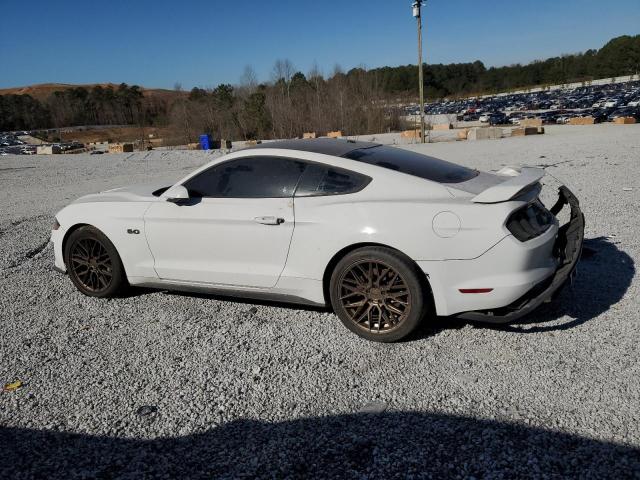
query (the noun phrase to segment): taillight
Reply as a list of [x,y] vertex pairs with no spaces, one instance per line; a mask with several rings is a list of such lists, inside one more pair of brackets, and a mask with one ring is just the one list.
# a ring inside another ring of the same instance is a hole
[[506,224],[507,229],[519,240],[523,242],[541,235],[553,225],[554,221],[554,216],[544,206],[538,199],[513,213],[509,218]]
[[52,225],[52,230],[58,230],[60,227],[60,225],[57,219],[58,218],[54,218],[53,227]]

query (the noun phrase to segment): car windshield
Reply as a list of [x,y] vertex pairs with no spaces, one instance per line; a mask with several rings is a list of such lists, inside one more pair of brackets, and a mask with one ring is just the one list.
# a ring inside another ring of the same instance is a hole
[[354,150],[344,155],[348,159],[364,162],[440,183],[458,183],[467,181],[477,176],[477,171],[436,158],[400,148],[379,145],[378,146]]

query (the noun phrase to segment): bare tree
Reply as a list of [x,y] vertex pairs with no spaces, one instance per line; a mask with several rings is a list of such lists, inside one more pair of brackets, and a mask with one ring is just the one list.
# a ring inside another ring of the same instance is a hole
[[340,118],[340,129],[344,130],[345,125],[344,102],[345,91],[344,78],[344,74],[342,68],[339,64],[335,64],[332,78],[334,81],[336,89],[336,99],[338,103]]
[[295,69],[292,63],[289,59],[277,59],[274,65],[273,72],[274,81],[282,80],[286,83],[290,82],[292,77],[295,72]]
[[394,100],[384,93],[383,85],[377,71],[369,71],[363,67],[353,68],[347,74],[336,64],[331,76],[325,78],[316,63],[306,75],[296,71],[290,60],[277,60],[273,66],[271,83],[258,85],[256,74],[250,66],[246,67],[238,86],[220,85],[214,89],[193,88],[188,94],[179,95],[174,101],[171,110],[171,122],[181,134],[183,141],[190,141],[196,133],[209,132],[219,138],[289,138],[296,137],[307,131],[326,132],[332,130],[341,130],[347,135],[373,134],[401,127],[400,112],[394,108]]
[[[185,143],[190,143],[193,135],[193,109],[190,100],[186,97],[181,95],[173,102],[170,113],[171,122],[177,125],[182,140],[181,141]],[[174,91],[181,93],[182,91],[182,86],[178,81],[174,85]]]
[[287,96],[290,97],[290,88],[291,80],[295,72],[295,69],[291,61],[287,59],[277,59],[274,66],[273,73],[274,81],[277,83],[281,81],[286,85],[287,92]]
[[251,65],[246,65],[244,69],[243,73],[240,79],[240,91],[245,94],[250,94],[254,92],[258,84],[257,77],[256,73]]
[[312,110],[311,108],[312,116],[313,129],[317,131],[325,129],[323,120],[321,99],[323,96],[324,84],[325,82],[318,64],[315,60],[308,74],[308,80],[314,91],[315,96],[315,100]]
[[291,61],[287,59],[278,59],[274,65],[272,73],[272,79],[274,83],[274,87],[269,90],[267,96],[267,103],[268,109],[271,115],[271,122],[273,134],[276,138],[289,138],[295,135],[296,127],[293,118],[293,109],[291,99],[291,81],[294,75],[294,67]]

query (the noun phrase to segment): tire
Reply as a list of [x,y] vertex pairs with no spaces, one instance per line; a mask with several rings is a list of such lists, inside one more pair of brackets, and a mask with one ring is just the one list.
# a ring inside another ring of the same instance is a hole
[[127,283],[123,265],[116,249],[109,239],[99,230],[91,226],[83,226],[72,232],[66,242],[64,252],[64,259],[70,279],[79,291],[87,296],[103,298],[114,297],[123,290]]
[[330,281],[330,297],[333,310],[348,329],[366,339],[379,342],[394,342],[406,337],[416,329],[423,319],[431,310],[427,284],[423,274],[409,258],[397,251],[383,247],[363,247],[350,252],[338,262],[332,273]]

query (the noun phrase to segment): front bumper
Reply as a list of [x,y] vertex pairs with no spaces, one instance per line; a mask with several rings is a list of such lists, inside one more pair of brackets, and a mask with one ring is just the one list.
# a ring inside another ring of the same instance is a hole
[[549,301],[564,285],[573,275],[581,255],[584,236],[584,216],[579,206],[579,201],[566,186],[560,186],[559,191],[559,197],[557,203],[549,210],[556,216],[565,205],[569,205],[571,211],[569,222],[560,227],[554,247],[554,251],[559,260],[558,267],[553,275],[535,286],[519,299],[507,306],[490,310],[464,312],[454,316],[466,320],[501,324],[511,322],[520,318],[533,311],[543,303]]

